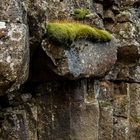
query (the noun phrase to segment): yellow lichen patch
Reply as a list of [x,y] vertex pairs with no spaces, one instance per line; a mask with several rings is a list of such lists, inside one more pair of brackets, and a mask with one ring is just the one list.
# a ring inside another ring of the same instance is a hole
[[52,23],[48,23],[47,30],[47,35],[48,39],[62,44],[72,42],[79,39],[86,39],[90,40],[94,42],[106,41],[110,41],[111,39],[112,38],[110,33],[104,30],[98,29],[94,27],[88,26],[90,25],[85,25],[80,23],[72,22],[50,22]]

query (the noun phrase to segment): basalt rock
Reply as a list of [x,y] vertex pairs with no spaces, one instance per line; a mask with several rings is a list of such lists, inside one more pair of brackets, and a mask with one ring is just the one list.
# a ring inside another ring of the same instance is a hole
[[[0,0],[0,140],[139,140],[140,138],[140,59],[140,4],[139,0],[49,0]],[[107,30],[115,37],[117,41],[98,43],[82,40],[76,41],[71,45],[60,45],[48,42],[48,38],[44,38],[44,23],[61,20],[74,20],[73,11],[78,8],[91,11],[83,20],[77,20],[81,23]],[[28,43],[30,44],[31,52],[29,61],[29,56]],[[28,75],[28,68],[30,60],[30,74]],[[25,82],[28,77],[28,82]],[[28,34],[29,27],[29,36]]]
[[5,21],[15,23],[19,22],[17,23],[27,23],[27,20],[26,7],[24,2],[21,2],[17,0],[8,1],[10,0],[3,0],[5,1],[0,1],[0,21]]
[[54,45],[50,43],[46,40],[45,39],[42,43],[42,47],[46,53],[51,59],[54,65],[55,66],[50,66],[53,71],[57,74],[61,76],[64,76],[70,79],[75,79],[83,77],[101,77],[105,75],[111,68],[114,64],[116,60],[117,51],[117,47],[114,40],[113,40],[110,42],[104,42],[94,43],[89,41],[83,40],[76,41],[72,44],[69,46],[58,45]]
[[29,54],[28,41],[27,35],[28,33],[28,31],[27,27],[23,24],[15,23],[10,23],[0,22],[0,95],[4,94],[7,91],[17,89],[23,82],[27,80],[28,76]]

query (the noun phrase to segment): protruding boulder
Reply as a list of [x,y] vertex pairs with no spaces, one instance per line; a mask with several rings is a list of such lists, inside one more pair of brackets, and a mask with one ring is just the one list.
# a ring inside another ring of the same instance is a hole
[[42,46],[47,55],[50,57],[54,65],[55,66],[48,66],[57,74],[63,76],[65,76],[70,79],[75,79],[83,77],[101,77],[105,75],[111,68],[114,64],[116,60],[117,51],[116,43],[115,45],[114,38],[112,41],[108,42],[98,42],[94,43],[89,41],[83,40],[75,41],[68,47],[61,45],[55,45],[51,44],[47,39],[43,41]]

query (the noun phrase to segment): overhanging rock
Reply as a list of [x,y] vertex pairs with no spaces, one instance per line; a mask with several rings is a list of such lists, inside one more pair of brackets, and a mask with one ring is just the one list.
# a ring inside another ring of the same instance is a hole
[[117,43],[115,43],[115,39],[111,39],[113,40],[109,42],[98,42],[94,43],[86,40],[79,40],[74,42],[69,46],[55,45],[51,43],[46,39],[47,40],[43,40],[42,44],[42,48],[51,59],[54,65],[55,66],[50,65],[49,67],[57,74],[61,76],[64,76],[70,79],[75,79],[85,77],[101,77],[103,76],[109,71],[116,61],[117,57]]

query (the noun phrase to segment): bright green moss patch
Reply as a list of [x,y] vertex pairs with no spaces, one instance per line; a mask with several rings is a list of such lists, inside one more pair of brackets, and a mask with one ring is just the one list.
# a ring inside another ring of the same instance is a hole
[[81,20],[85,18],[87,14],[88,15],[90,12],[91,11],[84,9],[75,9],[74,12],[74,18],[78,20]]
[[101,30],[94,27],[94,28],[90,26],[79,23],[74,23],[66,22],[62,23],[57,22],[53,23],[49,23],[47,27],[47,36],[49,39],[49,40],[63,44],[67,43],[71,43],[76,40],[81,39],[86,39],[90,40],[94,42],[105,41],[109,41],[111,40],[111,36],[110,33],[104,30]]

